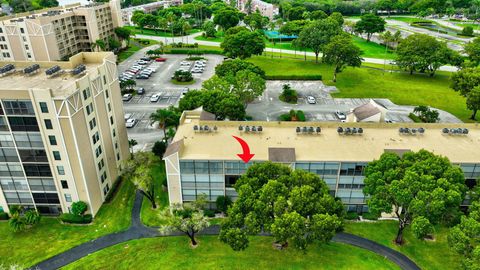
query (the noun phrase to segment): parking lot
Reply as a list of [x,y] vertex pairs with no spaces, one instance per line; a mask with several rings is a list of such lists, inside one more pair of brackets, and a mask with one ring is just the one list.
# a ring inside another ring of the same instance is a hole
[[[160,108],[166,108],[172,105],[177,105],[182,93],[189,89],[199,89],[204,81],[213,76],[215,66],[223,61],[223,57],[218,55],[208,55],[204,56],[206,59],[203,73],[192,73],[195,81],[192,85],[176,85],[171,82],[171,78],[175,71],[181,67],[181,62],[186,60],[187,55],[166,55],[161,58],[166,58],[166,62],[157,62],[153,61],[145,65],[145,68],[150,67],[157,70],[147,79],[134,79],[136,83],[135,89],[141,88],[145,88],[145,93],[141,95],[134,93],[132,98],[124,102],[124,110],[125,114],[131,114],[130,118],[138,120],[133,128],[128,128],[128,133],[129,139],[135,139],[138,143],[133,150],[148,150],[152,147],[154,142],[163,139],[162,129],[158,129],[158,123],[151,123],[149,118],[151,113]],[[146,50],[141,50],[125,61],[119,64],[118,69],[120,75],[133,66],[143,57]],[[157,102],[151,102],[150,98],[157,93],[160,96]],[[190,66],[194,69],[194,63]]]

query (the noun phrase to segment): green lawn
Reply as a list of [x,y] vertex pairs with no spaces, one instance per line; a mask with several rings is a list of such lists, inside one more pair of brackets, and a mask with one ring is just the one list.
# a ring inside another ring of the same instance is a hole
[[115,232],[126,230],[131,225],[131,210],[133,205],[134,193],[135,188],[130,181],[124,180],[120,187],[118,192],[111,203],[103,205],[97,214],[92,225],[86,226],[63,225],[57,218],[42,218],[40,224],[24,232],[13,233],[10,229],[7,222],[0,222],[0,265],[20,264],[24,267],[29,267],[44,260],[74,247],[82,243],[90,241],[104,235]]
[[152,209],[150,201],[144,197],[142,204],[141,213],[141,219],[142,223],[148,226],[160,226],[158,215],[159,214],[159,210],[165,208],[169,204],[168,195],[167,191],[162,188],[168,184],[166,182],[165,165],[163,161],[153,168],[153,176],[157,181],[155,187],[155,194],[157,206],[157,209]]
[[397,250],[406,255],[417,263],[419,267],[426,270],[433,269],[437,270],[448,269],[460,269],[460,256],[453,251],[448,245],[447,239],[448,229],[443,227],[436,227],[435,241],[425,241],[416,239],[413,235],[409,227],[405,228],[404,238],[406,242],[403,246],[398,246],[392,242],[396,235],[398,226],[398,222],[394,221],[382,221],[373,223],[346,222],[345,231],[351,233],[373,240],[379,243]]
[[275,250],[272,246],[272,237],[252,237],[250,245],[245,251],[235,252],[228,246],[220,242],[216,236],[204,236],[198,238],[200,245],[194,249],[190,248],[187,237],[175,237],[134,240],[101,250],[67,266],[61,269],[131,269],[134,264],[137,269],[193,269],[302,269],[351,269],[360,270],[383,269],[399,269],[396,265],[382,257],[368,251],[355,247],[337,243],[310,246],[305,253],[290,247],[282,251]]
[[409,23],[418,22],[433,22],[433,21],[426,19],[419,18],[415,17],[388,17],[387,20],[395,20],[405,22],[411,24]]
[[[140,43],[135,39],[131,39],[129,46],[129,47],[124,50],[123,50],[117,55],[117,59],[119,63],[125,60],[131,56],[138,51],[145,47],[151,46],[152,45],[157,44],[157,42],[153,40],[146,39],[142,39],[144,41],[148,41],[148,44],[144,44]],[[139,40],[141,40],[140,39],[136,39]]]
[[[124,26],[127,28],[131,30],[132,35],[136,35],[137,34],[155,36],[168,37],[172,37],[172,36],[171,32],[167,31],[162,31],[160,30],[156,31],[152,29],[144,29],[134,26]],[[201,29],[192,29],[188,31],[188,34],[191,34],[196,33],[202,31]],[[175,35],[178,36],[180,35]]]
[[470,26],[475,30],[480,30],[480,24],[476,23],[471,23],[473,22],[468,23],[456,22],[454,24],[460,27],[463,27]]
[[466,108],[465,99],[456,92],[449,88],[450,82],[450,73],[446,72],[438,72],[433,78],[422,74],[418,74],[410,75],[406,73],[395,72],[391,73],[381,71],[377,69],[367,68],[367,66],[381,67],[383,65],[365,64],[363,68],[348,68],[338,75],[337,83],[331,82],[333,75],[331,66],[323,64],[316,64],[311,61],[305,61],[289,59],[284,59],[256,56],[248,60],[264,69],[267,75],[322,75],[324,83],[328,85],[334,85],[341,91],[333,94],[334,97],[345,98],[390,98],[394,103],[402,105],[429,105],[450,112],[464,121],[469,122],[473,122],[469,119],[471,112]]

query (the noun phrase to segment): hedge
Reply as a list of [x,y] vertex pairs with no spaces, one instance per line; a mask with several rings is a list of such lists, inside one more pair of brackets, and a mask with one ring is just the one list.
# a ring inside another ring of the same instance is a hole
[[121,183],[123,180],[124,179],[120,176],[118,176],[116,180],[113,184],[105,199],[105,203],[107,203],[111,202],[111,201],[119,188]]
[[379,214],[375,214],[370,212],[364,212],[366,213],[362,213],[362,218],[364,219],[373,220],[377,220],[380,216]]
[[177,49],[171,49],[171,50],[164,52],[167,54],[185,54],[192,55],[211,54],[217,54],[222,55],[222,51],[216,50],[211,50],[203,49],[195,50]]
[[205,210],[204,211],[204,215],[208,217],[215,217],[215,211],[213,210],[207,209]]
[[88,224],[92,222],[92,215],[88,214],[81,216],[76,215],[69,213],[63,213],[65,214],[61,214],[59,218],[64,222],[66,223],[79,224]]
[[266,75],[266,79],[269,80],[322,80],[322,75]]
[[297,110],[296,112],[296,116],[298,121],[305,122],[306,120],[306,118],[304,112],[301,110]]
[[423,122],[417,115],[413,113],[409,113],[408,117],[416,123],[423,123]]
[[8,220],[9,218],[9,217],[8,213],[2,212],[0,212],[0,220]]
[[350,220],[358,220],[359,216],[357,212],[347,212],[345,219]]

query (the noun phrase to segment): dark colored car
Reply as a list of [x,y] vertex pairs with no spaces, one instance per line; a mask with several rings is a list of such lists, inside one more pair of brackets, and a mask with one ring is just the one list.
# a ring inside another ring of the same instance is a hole
[[145,89],[143,88],[138,88],[137,90],[137,94],[141,95],[145,94]]
[[149,79],[149,76],[144,74],[139,74],[141,75],[137,75],[136,78],[137,79]]

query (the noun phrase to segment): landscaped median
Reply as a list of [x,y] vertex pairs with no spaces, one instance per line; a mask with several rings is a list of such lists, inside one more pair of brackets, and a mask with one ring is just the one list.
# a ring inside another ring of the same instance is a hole
[[134,186],[130,181],[124,180],[112,202],[103,205],[95,217],[94,222],[90,225],[72,225],[62,224],[58,218],[54,217],[42,217],[40,223],[25,231],[15,233],[11,231],[7,222],[0,222],[0,266],[6,266],[14,264],[24,267],[29,267],[81,244],[111,233],[127,230],[131,223],[131,212],[133,205],[134,193]]

